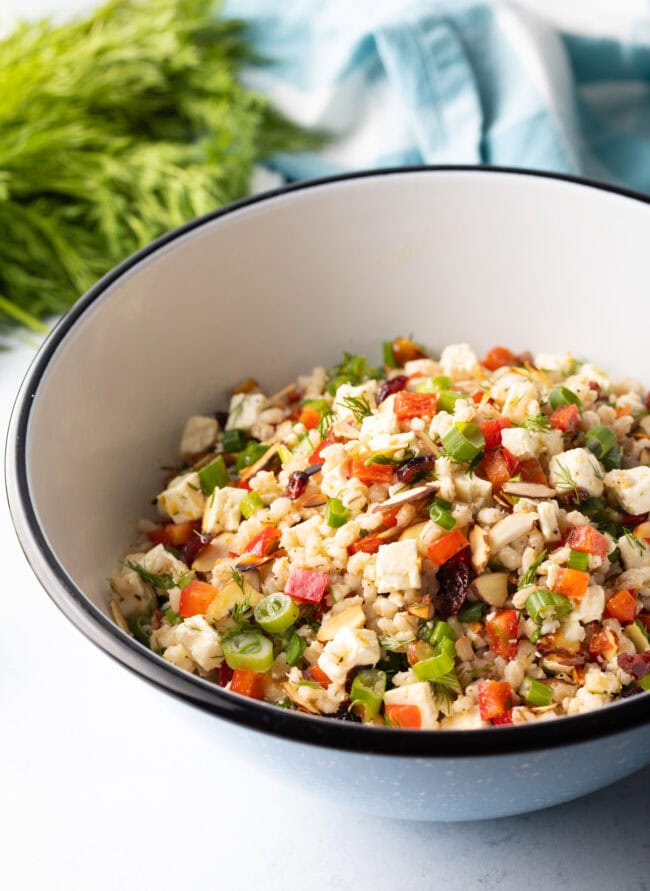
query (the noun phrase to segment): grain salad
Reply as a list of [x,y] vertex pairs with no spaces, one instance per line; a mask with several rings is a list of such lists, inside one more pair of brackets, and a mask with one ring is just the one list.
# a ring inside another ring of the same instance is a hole
[[161,519],[138,523],[138,539],[109,578],[114,621],[169,662],[231,691],[310,714],[377,725],[419,729],[465,729],[536,722],[586,712],[650,688],[650,397],[636,380],[610,376],[591,363],[565,355],[514,353],[503,347],[493,347],[481,361],[466,343],[447,346],[436,360],[414,341],[401,337],[385,344],[382,365],[373,368],[363,356],[346,354],[335,368],[320,367],[269,396],[251,379],[234,388],[227,413],[189,417],[180,440],[180,459],[155,499]]

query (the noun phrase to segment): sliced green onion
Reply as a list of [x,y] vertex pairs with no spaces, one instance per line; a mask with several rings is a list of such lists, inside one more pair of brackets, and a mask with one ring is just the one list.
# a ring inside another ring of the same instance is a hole
[[643,623],[638,619],[636,619],[634,624],[638,627],[642,635],[650,642],[650,633]]
[[541,624],[544,620],[557,618],[568,613],[572,610],[572,605],[568,598],[562,595],[552,591],[544,589],[538,589],[530,594],[527,599],[524,607],[530,616],[536,623]]
[[541,635],[541,628],[537,627],[530,636],[530,639],[529,637],[531,643],[535,643],[540,639]]
[[449,413],[453,413],[455,409],[455,405],[458,400],[466,400],[469,398],[465,395],[448,390],[443,390],[439,392],[437,407],[438,411],[445,411]]
[[240,510],[244,518],[248,519],[260,509],[264,507],[264,503],[259,494],[253,491],[247,494],[240,504]]
[[583,407],[581,401],[577,395],[569,389],[563,386],[556,386],[551,391],[549,395],[549,401],[552,408],[556,409],[559,407],[574,404],[582,411]]
[[381,708],[387,681],[387,676],[385,672],[377,669],[363,669],[356,674],[353,680],[350,692],[351,707],[361,712],[364,721],[368,721],[377,716]]
[[623,455],[621,447],[616,445],[606,454],[602,460],[603,465],[607,471],[621,468]]
[[454,460],[460,463],[470,462],[478,456],[485,447],[485,439],[478,426],[471,422],[456,422],[452,428],[441,438],[446,451]]
[[338,528],[344,525],[350,517],[350,510],[345,507],[340,499],[336,498],[330,498],[327,504],[325,514],[326,524],[332,528]]
[[428,639],[429,643],[435,646],[441,643],[444,639],[448,639],[453,643],[456,638],[455,632],[447,622],[439,620],[437,621],[429,634]]
[[382,343],[383,360],[385,365],[391,368],[397,368],[398,366],[397,362],[395,359],[393,351],[392,342],[390,341],[386,341]]
[[[448,507],[443,506],[440,499],[435,498],[429,507],[429,513],[431,520],[441,527],[448,531],[452,529],[456,526],[456,521]],[[449,502],[444,502],[444,504],[449,504]]]
[[457,618],[461,621],[467,623],[481,621],[487,609],[487,604],[479,601],[474,603],[466,603],[457,614]]
[[[444,647],[435,655],[419,662],[412,666],[413,671],[419,681],[436,681],[446,675],[453,670],[455,662],[455,655],[452,655],[448,647]],[[453,642],[450,647],[453,649]]]
[[650,691],[650,672],[638,681],[639,686],[645,691]]
[[[148,646],[150,642],[151,616],[150,614],[140,614],[129,620],[128,624],[135,638],[142,643]],[[146,630],[148,626],[149,631]]]
[[176,611],[171,608],[167,608],[164,613],[165,619],[169,625],[176,625],[182,623],[183,619]]
[[587,553],[571,550],[568,559],[568,568],[587,572],[589,564],[589,554]]
[[290,635],[286,649],[286,656],[288,664],[293,667],[297,665],[301,658],[307,644],[305,639],[294,630]]
[[280,459],[282,465],[287,464],[293,457],[291,451],[283,444],[278,445],[278,455]]
[[529,677],[525,677],[519,690],[519,694],[530,706],[541,707],[548,706],[552,700],[552,689],[541,681]]
[[249,441],[244,450],[238,456],[235,465],[236,470],[239,471],[253,464],[261,458],[265,454],[269,447],[256,441]]
[[273,646],[270,640],[257,632],[240,632],[230,635],[222,640],[222,648],[226,663],[231,669],[243,669],[262,673],[269,670],[274,661]]
[[[439,393],[452,387],[453,383],[450,377],[444,376],[438,376],[431,378],[425,378],[417,382],[415,389],[416,392],[431,393]],[[462,394],[453,394],[462,398]]]
[[459,693],[462,691],[462,687],[455,671],[453,670],[435,680],[435,686],[444,687]]
[[590,451],[600,460],[606,456],[617,444],[616,436],[610,428],[604,425],[597,425],[586,432],[585,437],[585,444]]
[[283,593],[275,593],[266,596],[257,604],[254,610],[255,621],[266,631],[272,633],[281,633],[287,630],[298,619],[300,612],[298,605],[287,595]]
[[230,477],[223,456],[219,455],[211,463],[199,470],[198,474],[200,486],[204,495],[209,496],[213,493],[216,488],[222,488],[228,485],[230,481]]
[[248,437],[245,431],[237,428],[224,430],[222,445],[225,452],[240,452],[245,448]]
[[314,447],[307,433],[300,436],[297,444],[292,451],[294,456],[305,455],[309,455],[313,452]]

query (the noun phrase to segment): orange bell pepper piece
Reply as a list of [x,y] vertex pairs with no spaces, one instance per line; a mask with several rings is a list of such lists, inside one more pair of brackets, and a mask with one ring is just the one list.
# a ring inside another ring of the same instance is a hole
[[637,600],[633,593],[628,590],[624,589],[617,592],[606,604],[605,611],[608,615],[619,620],[623,624],[629,624],[633,622],[636,616]]
[[433,564],[442,565],[454,556],[460,551],[469,546],[469,541],[460,530],[454,529],[444,535],[429,546],[427,555]]
[[385,706],[385,713],[389,720],[392,726],[400,728],[411,729],[421,729],[422,723],[420,709],[414,705],[409,705],[391,704]]
[[436,413],[438,397],[437,394],[412,392],[402,390],[395,395],[394,409],[396,417],[400,420],[404,420],[423,417],[431,418]]
[[245,669],[235,669],[231,681],[230,690],[251,698],[258,699],[262,699],[264,690],[266,674],[262,673],[257,673],[253,671]]
[[211,603],[218,593],[219,589],[212,585],[198,580],[192,580],[181,591],[179,607],[179,615],[185,618],[199,614],[204,615]]
[[589,584],[590,576],[588,572],[566,568],[561,568],[558,573],[557,579],[552,586],[552,590],[571,599],[578,600],[583,597]]

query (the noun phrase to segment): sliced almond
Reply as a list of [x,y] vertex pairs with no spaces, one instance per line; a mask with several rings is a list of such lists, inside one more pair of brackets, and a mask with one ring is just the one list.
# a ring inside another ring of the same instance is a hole
[[526,534],[530,532],[534,525],[537,518],[537,512],[512,514],[497,522],[489,531],[488,538],[491,551],[495,554],[508,544]]
[[332,640],[338,632],[345,628],[356,629],[363,627],[365,623],[365,616],[362,605],[358,604],[342,611],[322,623],[317,634],[317,640],[323,642]]
[[426,431],[416,431],[415,434],[416,438],[421,446],[425,449],[425,451],[431,454],[437,454],[437,450],[434,442]]
[[643,653],[650,650],[650,643],[638,625],[634,624],[631,624],[624,626],[624,631],[634,645],[638,653]]
[[274,442],[270,447],[258,461],[240,471],[240,478],[243,480],[249,480],[259,472],[268,469],[277,457],[280,444]]
[[132,637],[134,637],[123,615],[118,603],[115,599],[111,599],[110,604],[111,613],[116,624],[127,634]]
[[233,388],[232,395],[243,394],[247,394],[255,392],[259,392],[259,385],[253,378],[249,378],[242,381]]
[[505,494],[534,499],[545,499],[557,495],[556,490],[548,486],[542,484],[516,481],[509,481],[503,484],[502,490]]
[[281,556],[281,554],[277,551],[269,555],[263,556],[258,556],[251,554],[246,554],[239,558],[237,563],[235,565],[235,569],[240,572],[246,572],[262,566],[274,560],[276,556]]
[[411,615],[413,615],[421,619],[428,620],[432,618],[433,614],[433,605],[431,596],[425,596],[422,600],[411,603],[407,608],[407,612]]
[[233,533],[224,533],[211,541],[200,551],[192,564],[192,570],[203,572],[208,572],[212,570],[218,561],[228,557],[231,549],[230,545],[234,537]]
[[299,685],[288,681],[282,684],[282,687],[290,700],[301,709],[311,714],[317,715],[320,714],[315,707],[299,698],[298,695],[301,689]]
[[320,493],[312,493],[300,501],[300,506],[304,508],[316,508],[325,505],[328,501],[327,497]]
[[373,511],[381,511],[406,504],[425,500],[436,492],[441,484],[437,481],[400,492],[380,504],[373,505]]
[[424,521],[407,527],[401,532],[399,540],[413,539],[417,539],[422,531],[427,525],[428,521]]
[[492,606],[499,608],[503,606],[508,597],[508,573],[502,572],[497,572],[493,573],[488,573],[477,577],[472,584],[472,589],[480,599]]
[[478,525],[474,525],[469,532],[469,539],[471,550],[471,560],[473,568],[477,574],[481,573],[487,565],[489,558],[490,550],[487,531]]

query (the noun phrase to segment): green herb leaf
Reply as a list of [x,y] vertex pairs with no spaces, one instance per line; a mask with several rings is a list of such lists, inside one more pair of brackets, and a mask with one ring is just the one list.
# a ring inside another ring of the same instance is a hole
[[521,577],[518,583],[518,590],[528,586],[534,584],[539,567],[546,558],[547,552],[545,548]]

